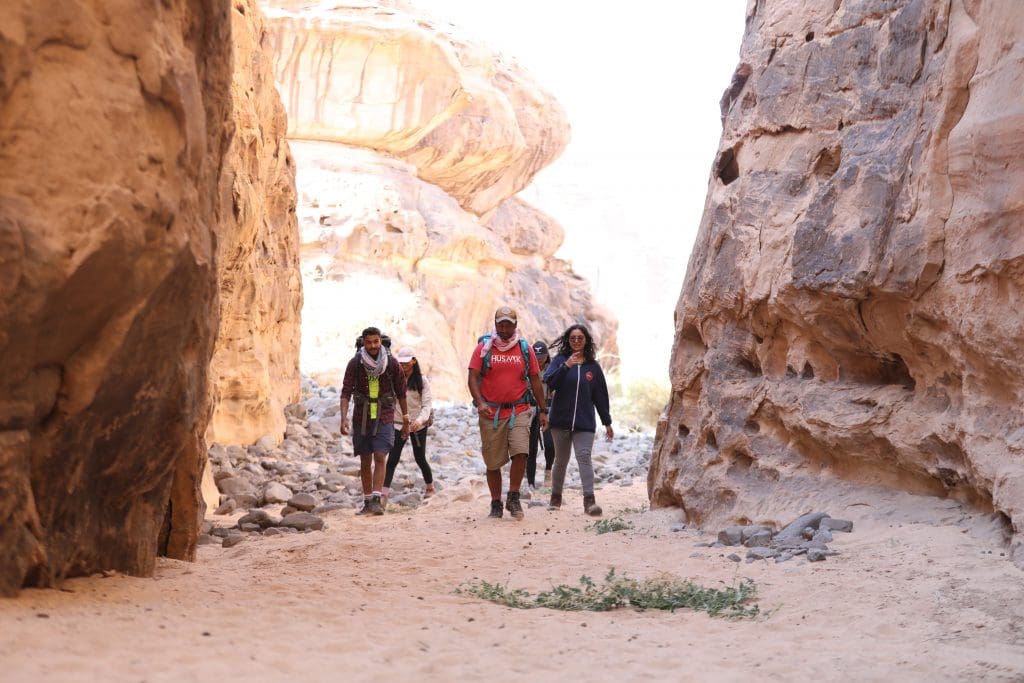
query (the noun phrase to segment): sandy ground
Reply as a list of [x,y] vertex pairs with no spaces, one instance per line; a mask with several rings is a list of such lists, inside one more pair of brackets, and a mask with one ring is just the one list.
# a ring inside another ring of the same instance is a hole
[[[97,576],[68,581],[63,590],[26,590],[16,599],[0,600],[0,681],[17,681],[510,680],[557,681],[568,673],[589,681],[690,680],[1024,681],[1024,574],[1004,558],[1002,546],[982,517],[967,517],[951,507],[945,523],[918,524],[832,512],[856,520],[855,533],[835,535],[840,555],[819,563],[732,563],[726,550],[693,547],[711,537],[695,531],[671,532],[680,511],[626,512],[633,530],[599,535],[588,529],[578,492],[570,491],[560,513],[530,507],[524,521],[489,520],[482,481],[442,493],[424,508],[367,519],[348,511],[329,513],[326,532],[248,540],[231,549],[203,546],[196,564],[162,560],[154,577]],[[756,580],[763,615],[752,621],[729,621],[693,611],[580,613],[512,609],[452,593],[461,582],[479,578],[537,591],[558,583],[576,583],[580,575],[602,576],[609,566],[639,577],[668,572],[709,585],[731,584],[740,576]],[[631,487],[608,487],[598,494],[607,514],[646,505],[645,485],[639,480]]]

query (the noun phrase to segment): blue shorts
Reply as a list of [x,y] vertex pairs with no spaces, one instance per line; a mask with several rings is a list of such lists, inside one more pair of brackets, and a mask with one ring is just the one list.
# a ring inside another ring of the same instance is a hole
[[[353,442],[355,455],[366,455],[372,453],[389,453],[394,443],[395,429],[393,423],[377,420],[367,425],[368,429],[366,434],[358,434],[358,427],[354,427]],[[377,431],[371,431],[375,423]]]

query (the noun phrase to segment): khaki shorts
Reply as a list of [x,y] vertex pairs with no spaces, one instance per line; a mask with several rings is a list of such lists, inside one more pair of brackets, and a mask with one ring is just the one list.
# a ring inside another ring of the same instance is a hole
[[515,425],[510,429],[509,425],[510,419],[500,420],[496,429],[493,418],[479,418],[479,425],[482,444],[482,451],[483,459],[488,470],[498,470],[509,461],[511,456],[529,453],[530,427],[534,408],[516,415]]

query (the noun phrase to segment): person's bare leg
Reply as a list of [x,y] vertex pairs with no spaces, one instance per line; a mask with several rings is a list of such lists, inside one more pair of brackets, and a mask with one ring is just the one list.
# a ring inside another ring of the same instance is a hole
[[493,470],[487,470],[486,474],[487,482],[492,501],[497,500],[501,501],[502,485],[502,476],[501,469],[497,469]]
[[527,454],[516,454],[511,458],[510,477],[510,481],[509,490],[518,492],[526,470],[527,462]]
[[373,457],[372,453],[360,454],[360,471],[361,481],[364,497],[370,496],[373,490],[372,486],[373,482],[373,473],[372,471]]
[[372,454],[373,467],[372,480],[372,491],[377,492],[381,492],[383,487],[384,480],[386,472],[386,459],[388,454],[383,452],[376,452]]

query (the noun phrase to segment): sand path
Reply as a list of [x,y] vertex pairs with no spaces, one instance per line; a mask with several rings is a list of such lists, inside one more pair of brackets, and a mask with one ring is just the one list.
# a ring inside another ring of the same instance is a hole
[[[696,547],[697,531],[670,532],[679,510],[627,513],[634,530],[600,535],[586,529],[578,492],[567,492],[567,504],[558,514],[530,507],[523,522],[487,520],[482,483],[440,494],[429,506],[372,519],[356,518],[349,511],[329,513],[326,532],[247,540],[234,548],[202,547],[196,564],[161,560],[154,578],[92,577],[67,581],[64,590],[26,590],[16,599],[0,600],[0,679],[5,681],[478,680],[557,680],[568,673],[593,681],[654,680],[875,680],[1024,680],[1024,574],[1009,563],[983,523],[901,524],[858,518],[854,534],[838,534],[832,546],[843,553],[820,563],[735,563],[724,557],[731,551]],[[611,566],[638,577],[668,571],[710,586],[748,576],[757,582],[762,616],[752,621],[730,621],[691,611],[580,613],[510,609],[452,593],[462,581],[480,578],[538,591],[557,583],[575,583],[581,574],[599,577]],[[646,504],[645,486],[639,479],[632,488],[608,487],[598,495],[608,514]]]

